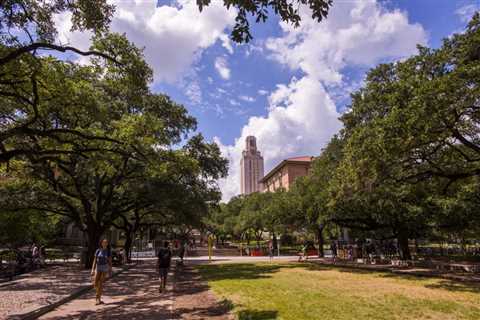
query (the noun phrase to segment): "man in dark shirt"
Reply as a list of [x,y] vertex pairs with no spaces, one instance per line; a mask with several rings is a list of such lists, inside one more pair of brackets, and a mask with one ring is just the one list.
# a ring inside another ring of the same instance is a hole
[[160,279],[161,283],[160,284],[159,292],[162,292],[164,288],[165,290],[168,272],[171,262],[171,258],[172,254],[169,245],[168,241],[164,241],[164,247],[160,248],[157,256],[158,258],[158,267]]

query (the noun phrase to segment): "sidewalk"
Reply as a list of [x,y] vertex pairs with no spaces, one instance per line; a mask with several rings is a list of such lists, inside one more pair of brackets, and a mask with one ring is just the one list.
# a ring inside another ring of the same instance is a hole
[[167,288],[164,293],[158,293],[159,281],[155,260],[144,260],[142,264],[128,270],[106,283],[104,295],[102,299],[106,304],[95,306],[95,292],[91,290],[76,299],[65,304],[39,318],[43,320],[92,319],[140,320],[155,319],[163,320],[178,319],[205,319],[226,320],[231,318],[228,312],[228,307],[218,303],[215,297],[206,284],[200,278],[197,272],[189,266],[176,268],[172,267],[167,284]]
[[[24,314],[59,301],[68,296],[74,291],[80,288],[87,286],[91,283],[90,271],[84,269],[78,264],[64,264],[66,265],[49,266],[46,268],[22,275],[17,279],[11,282],[3,283],[0,289],[0,319],[4,319],[8,318],[15,319],[14,315]],[[118,267],[113,270],[118,271]]]
[[38,318],[43,320],[78,319],[113,319],[125,320],[136,319],[171,319],[172,309],[171,287],[164,293],[158,293],[158,275],[155,268],[155,263],[152,259],[151,261],[144,261],[140,264],[127,270],[116,277],[105,283],[104,294],[102,300],[106,303],[102,305],[95,305],[95,291],[91,290],[77,298]]

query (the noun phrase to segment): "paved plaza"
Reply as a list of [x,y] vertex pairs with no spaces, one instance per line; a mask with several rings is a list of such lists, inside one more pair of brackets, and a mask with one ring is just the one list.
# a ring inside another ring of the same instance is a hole
[[[106,282],[103,300],[106,304],[95,306],[94,290],[89,290],[76,298],[43,315],[38,319],[206,319],[230,319],[229,308],[218,301],[194,269],[188,266],[172,268],[169,277],[169,282],[164,293],[158,292],[159,284],[156,268],[156,259],[145,259],[140,261]],[[0,287],[0,297],[2,302],[0,312],[0,319],[22,319],[25,314],[58,301],[77,291],[90,285],[90,276],[88,270],[80,270],[75,265],[51,267],[32,273]],[[204,263],[207,258],[200,258],[190,262],[191,264]],[[121,271],[117,268],[114,272]]]
[[[89,270],[84,270],[78,263],[53,266],[22,275],[15,280],[11,282],[0,284],[0,319],[15,315],[27,313],[56,302],[68,296],[73,292],[89,286],[91,282],[90,274]],[[114,268],[114,272],[118,272],[120,268]]]

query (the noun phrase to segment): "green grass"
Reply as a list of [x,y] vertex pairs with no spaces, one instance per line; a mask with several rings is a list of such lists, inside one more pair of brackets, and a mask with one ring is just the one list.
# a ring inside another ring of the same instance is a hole
[[280,319],[289,320],[315,319],[334,320],[369,320],[382,319],[386,320],[405,319],[411,320],[416,319],[448,320],[459,319],[480,319],[480,286],[476,284],[459,283],[441,279],[420,278],[342,268],[332,268],[310,264],[292,263],[279,264],[275,263],[261,263],[257,264],[228,264],[199,266],[200,271],[220,300],[228,301],[233,304],[234,311],[241,320],[254,320]]

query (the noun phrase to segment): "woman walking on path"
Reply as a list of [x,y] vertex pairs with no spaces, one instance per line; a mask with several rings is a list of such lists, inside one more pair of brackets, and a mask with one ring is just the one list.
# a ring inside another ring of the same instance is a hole
[[103,239],[100,243],[100,247],[96,251],[94,257],[91,274],[94,278],[94,286],[96,290],[96,305],[103,304],[101,297],[103,290],[103,284],[107,277],[111,277],[112,273],[112,260],[111,253],[108,247],[108,239]]

